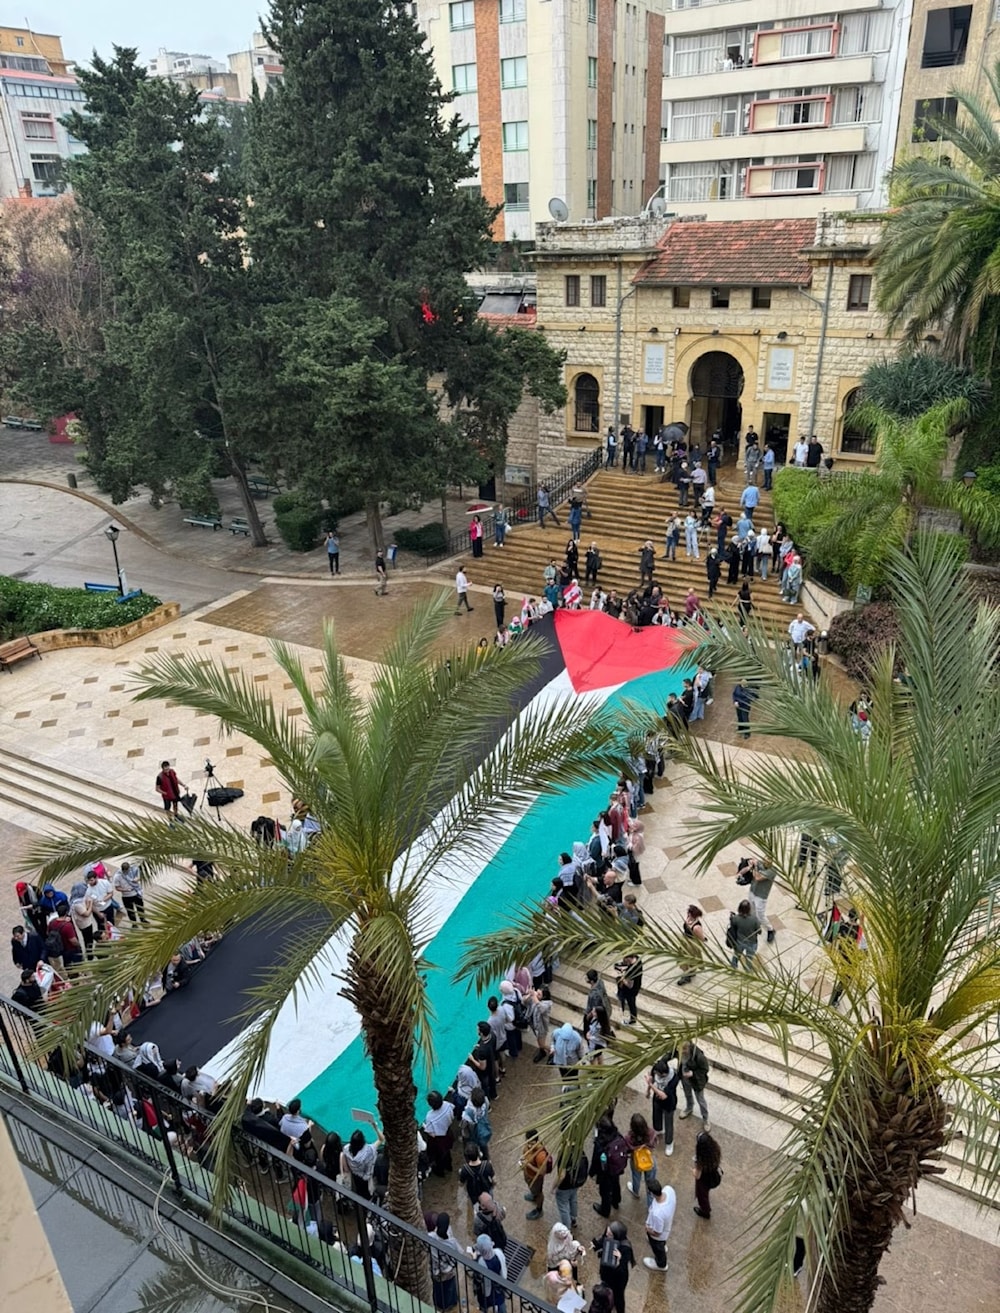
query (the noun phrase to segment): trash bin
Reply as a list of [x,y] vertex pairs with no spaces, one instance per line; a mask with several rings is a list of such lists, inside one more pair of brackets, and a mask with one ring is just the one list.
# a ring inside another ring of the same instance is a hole
[[70,489],[74,489],[78,488],[77,475],[73,472],[67,472],[67,483]]

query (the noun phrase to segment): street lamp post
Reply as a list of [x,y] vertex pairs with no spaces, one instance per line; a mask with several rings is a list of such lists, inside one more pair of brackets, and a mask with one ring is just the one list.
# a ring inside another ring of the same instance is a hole
[[104,530],[105,534],[112,546],[115,561],[118,592],[120,596],[124,596],[125,591],[123,574],[119,561],[117,550],[117,541],[120,533],[120,529],[112,523]]

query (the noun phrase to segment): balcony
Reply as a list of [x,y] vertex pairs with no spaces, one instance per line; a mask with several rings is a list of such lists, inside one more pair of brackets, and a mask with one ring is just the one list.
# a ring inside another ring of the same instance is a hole
[[830,124],[834,98],[828,94],[815,94],[802,97],[761,100],[751,102],[748,130],[751,134],[764,132],[826,127]]
[[867,131],[864,124],[827,126],[819,134],[814,126],[796,126],[790,129],[762,131],[731,136],[718,136],[692,141],[665,141],[661,143],[660,158],[663,163],[687,163],[701,160],[710,161],[757,157],[799,155],[807,159],[812,153],[835,154],[849,154],[863,152],[867,147]]
[[790,28],[784,28],[758,32],[754,37],[752,62],[755,67],[770,65],[835,58],[839,34],[839,24],[829,23]]
[[[761,17],[760,0],[701,0],[701,4],[686,0],[674,0],[673,9],[668,20],[668,32],[679,35],[718,29],[734,29],[742,27],[755,27]],[[772,0],[767,9],[767,17],[777,22],[794,21],[802,16],[802,0]],[[869,10],[874,7],[873,0],[838,0],[835,11],[840,14]]]
[[[721,94],[730,95],[790,91],[813,82],[826,86],[861,85],[876,81],[874,74],[875,57],[871,53],[803,62],[790,61],[722,70],[698,74],[702,81],[709,80],[710,95]],[[699,93],[692,90],[692,78],[674,75],[663,78],[663,98],[669,101],[688,98]]]
[[751,166],[746,170],[743,193],[746,197],[811,194],[822,193],[827,169],[824,161],[800,163]]

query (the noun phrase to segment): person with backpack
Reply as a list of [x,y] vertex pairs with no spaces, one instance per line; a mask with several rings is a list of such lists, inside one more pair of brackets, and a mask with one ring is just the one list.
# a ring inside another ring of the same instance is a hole
[[429,1246],[432,1287],[432,1296],[435,1309],[445,1313],[459,1304],[457,1280],[457,1264],[454,1255],[461,1255],[461,1249],[450,1225],[450,1215],[446,1212],[439,1212],[434,1220],[434,1225],[428,1232],[441,1246]]
[[459,1172],[459,1182],[465,1186],[470,1202],[474,1207],[483,1194],[491,1194],[495,1183],[495,1172],[491,1161],[484,1156],[478,1144],[471,1140],[466,1143],[464,1151],[464,1163]]
[[708,1220],[711,1216],[710,1191],[718,1187],[721,1183],[723,1173],[720,1168],[721,1150],[717,1141],[706,1131],[702,1131],[696,1136],[693,1174],[695,1181],[696,1204],[693,1210],[698,1216]]
[[549,1033],[552,1004],[550,991],[548,985],[543,985],[539,988],[530,991],[526,996],[531,1028],[537,1044],[537,1050],[533,1060],[534,1064],[548,1061],[551,1055]]
[[631,1267],[635,1266],[634,1252],[629,1241],[625,1224],[616,1220],[608,1226],[602,1236],[596,1237],[593,1242],[593,1247],[600,1256],[599,1274],[601,1283],[612,1292],[615,1313],[625,1313],[624,1298]]
[[628,1163],[631,1151],[625,1137],[621,1135],[610,1112],[606,1112],[599,1120],[595,1131],[594,1146],[589,1174],[594,1179],[599,1191],[600,1202],[593,1204],[594,1211],[603,1217],[608,1218],[612,1210],[621,1207],[621,1177]]
[[664,1149],[666,1156],[672,1156],[674,1149],[674,1116],[677,1106],[677,1087],[681,1078],[679,1065],[672,1071],[669,1057],[662,1057],[655,1062],[646,1078],[647,1089],[651,1102],[654,1135],[662,1134],[664,1139]]
[[580,1153],[575,1165],[571,1163],[558,1179],[554,1195],[555,1203],[561,1224],[567,1228],[573,1228],[577,1225],[578,1211],[578,1191],[586,1183],[589,1173],[589,1160],[586,1153]]
[[646,1180],[647,1204],[652,1200],[650,1183],[656,1179],[655,1157],[653,1152],[656,1142],[656,1134],[649,1126],[644,1116],[637,1112],[631,1115],[629,1131],[625,1137],[630,1147],[630,1157],[629,1162],[631,1178],[627,1187],[631,1194],[638,1199],[640,1180]]
[[[484,1191],[480,1196],[475,1206],[473,1218],[473,1232],[476,1237],[487,1235],[498,1249],[505,1250],[508,1238],[503,1223],[506,1213],[504,1206],[497,1201],[490,1191]],[[470,1248],[469,1253],[474,1253]]]
[[476,1144],[485,1157],[489,1157],[489,1143],[492,1137],[492,1130],[489,1113],[490,1103],[483,1088],[479,1086],[471,1091],[468,1102],[462,1113],[461,1129],[463,1138],[466,1142]]
[[525,1200],[532,1203],[532,1209],[526,1215],[527,1220],[536,1220],[543,1215],[544,1189],[545,1176],[553,1170],[553,1160],[539,1136],[537,1129],[531,1129],[526,1134],[526,1140],[519,1163],[528,1189],[524,1195]]

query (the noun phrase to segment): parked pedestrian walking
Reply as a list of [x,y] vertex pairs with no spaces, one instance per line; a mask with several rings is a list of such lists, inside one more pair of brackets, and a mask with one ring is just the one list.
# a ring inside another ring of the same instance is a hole
[[696,1136],[693,1174],[695,1181],[696,1204],[693,1210],[698,1216],[708,1220],[711,1216],[710,1192],[721,1184],[722,1179],[720,1146],[707,1130],[703,1130]]
[[340,540],[338,533],[332,529],[326,532],[325,545],[328,557],[329,569],[331,575],[339,575]]
[[676,1194],[672,1187],[662,1185],[655,1177],[647,1186],[652,1197],[646,1217],[646,1232],[652,1256],[643,1259],[643,1263],[649,1270],[665,1273],[668,1269],[668,1253],[667,1244],[672,1227],[676,1206]]
[[464,567],[460,564],[455,577],[456,599],[456,607],[455,614],[458,615],[464,606],[466,612],[471,612],[475,609],[469,605],[468,598],[469,583],[468,578],[464,571]]

